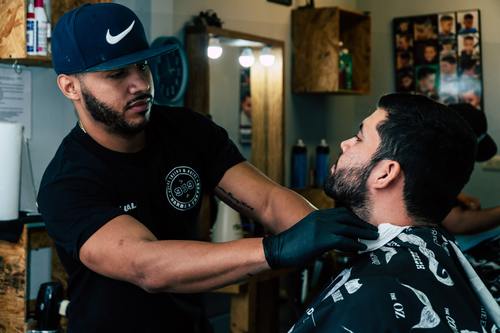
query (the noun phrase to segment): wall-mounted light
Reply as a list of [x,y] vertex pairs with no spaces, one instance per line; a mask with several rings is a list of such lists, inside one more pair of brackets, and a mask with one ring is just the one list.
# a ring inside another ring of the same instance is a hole
[[246,68],[251,67],[253,64],[255,59],[252,50],[249,48],[244,48],[242,51],[240,56],[239,57],[239,61],[240,65]]
[[212,59],[217,59],[222,55],[223,51],[223,50],[218,39],[213,37],[209,39],[209,44],[207,48],[207,56]]
[[271,48],[266,46],[261,50],[259,58],[260,63],[264,66],[269,67],[273,65],[275,61],[275,57],[273,53],[272,52]]

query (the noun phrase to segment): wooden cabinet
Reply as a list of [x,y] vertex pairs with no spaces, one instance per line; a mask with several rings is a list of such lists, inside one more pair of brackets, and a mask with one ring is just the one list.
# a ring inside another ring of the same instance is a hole
[[[16,60],[20,63],[30,65],[51,66],[51,61],[50,56],[28,56],[26,49],[26,26],[27,0],[0,0],[0,13],[2,13],[0,20],[0,60]],[[61,15],[67,11],[80,5],[86,3],[91,3],[108,2],[111,0],[51,0],[51,22],[53,27]]]
[[51,258],[51,280],[59,282],[63,285],[65,290],[67,290],[67,276],[57,256],[54,243],[49,237],[46,231],[43,223],[31,223],[23,226],[22,232],[18,241],[14,243],[8,241],[0,240],[0,332],[19,333],[23,333],[30,329],[30,325],[28,318],[35,310],[35,303],[32,299],[37,295],[29,295],[30,255],[31,251],[49,247],[52,253]]
[[[345,10],[335,7],[327,7],[325,8],[301,8],[292,11],[292,32],[293,54],[292,88],[294,93],[342,93],[365,94],[369,93],[370,87],[370,16],[363,14]],[[339,85],[339,52],[341,48],[347,48],[352,56],[353,67],[352,78],[352,90],[342,90]]]

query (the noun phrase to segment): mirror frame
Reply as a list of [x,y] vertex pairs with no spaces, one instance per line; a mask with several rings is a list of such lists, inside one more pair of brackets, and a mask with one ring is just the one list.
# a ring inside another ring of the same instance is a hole
[[251,70],[252,112],[252,134],[251,163],[276,182],[283,184],[284,178],[284,64],[285,45],[283,41],[220,28],[207,26],[203,27],[187,26],[185,30],[185,47],[188,59],[189,69],[189,80],[184,102],[186,107],[203,114],[210,115],[210,78],[209,59],[206,52],[210,37],[222,37],[255,41],[272,47],[276,56],[275,65],[265,68],[256,61]]

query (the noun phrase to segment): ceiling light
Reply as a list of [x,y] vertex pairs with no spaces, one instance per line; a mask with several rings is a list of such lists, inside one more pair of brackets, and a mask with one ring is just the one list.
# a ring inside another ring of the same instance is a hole
[[253,64],[255,59],[252,50],[249,48],[244,48],[242,51],[240,56],[239,57],[239,61],[240,65],[246,68],[251,67]]
[[273,65],[275,61],[275,56],[272,52],[271,48],[269,47],[265,47],[261,50],[259,58],[260,63],[264,66],[269,67]]
[[223,51],[223,50],[218,39],[216,38],[210,38],[209,40],[209,44],[207,50],[207,56],[212,59],[217,59],[222,55]]

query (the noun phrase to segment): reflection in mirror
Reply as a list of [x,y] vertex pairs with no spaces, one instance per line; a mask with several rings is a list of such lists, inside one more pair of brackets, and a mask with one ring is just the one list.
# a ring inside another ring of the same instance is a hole
[[255,63],[255,55],[261,53],[266,53],[271,54],[271,49],[264,44],[259,42],[223,37],[211,37],[210,42],[217,40],[216,44],[220,46],[222,52],[220,56],[214,59],[209,57],[210,87],[209,106],[212,119],[227,130],[230,137],[237,145],[244,156],[251,161],[252,133],[252,120],[251,71],[252,67]]
[[186,31],[186,49],[189,61],[190,73],[189,83],[185,102],[186,106],[198,112],[209,114],[216,123],[225,128],[244,156],[268,176],[280,183],[283,181],[283,42],[253,35],[212,27],[188,27]]

